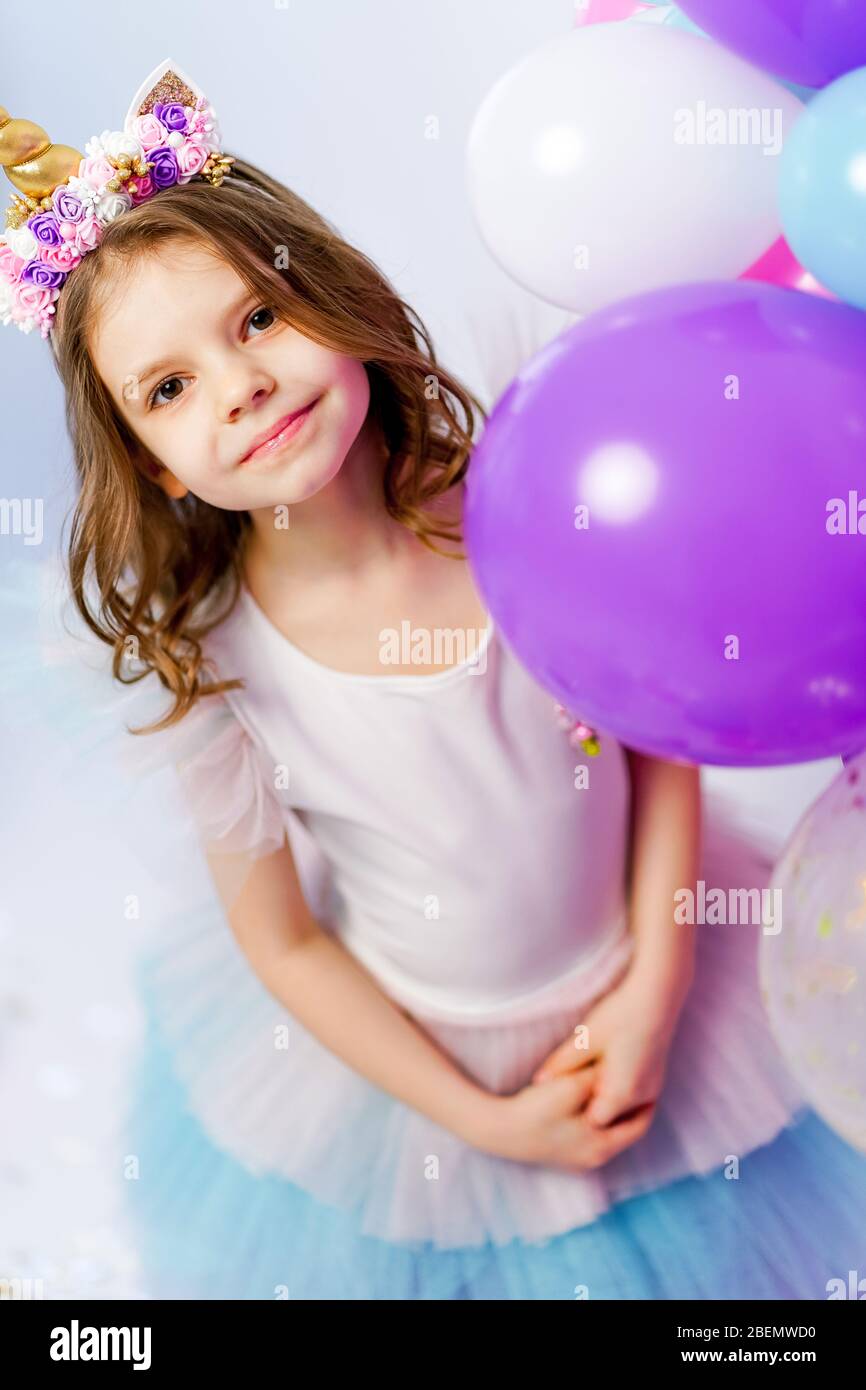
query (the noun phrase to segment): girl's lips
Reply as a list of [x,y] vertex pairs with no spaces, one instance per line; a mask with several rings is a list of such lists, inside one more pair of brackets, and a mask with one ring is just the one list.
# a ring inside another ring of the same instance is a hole
[[259,458],[267,457],[282,448],[300,429],[311,414],[319,398],[317,398],[306,407],[293,415],[285,417],[285,423],[271,437],[251,451],[240,460],[241,464],[245,464]]

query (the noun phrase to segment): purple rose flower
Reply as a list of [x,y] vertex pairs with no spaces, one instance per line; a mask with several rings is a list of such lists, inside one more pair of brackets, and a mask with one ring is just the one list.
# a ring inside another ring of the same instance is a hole
[[170,131],[176,131],[185,132],[187,128],[187,115],[183,105],[175,102],[169,103],[156,103],[153,108],[153,114]]
[[175,152],[171,147],[160,146],[146,152],[146,159],[155,166],[148,171],[156,189],[164,189],[176,183],[178,179],[179,173]]
[[36,214],[28,220],[27,225],[37,241],[46,246],[60,246],[63,241],[59,228],[58,220],[54,212],[44,211]]
[[20,281],[33,284],[39,287],[52,289],[61,287],[67,277],[67,273],[49,266],[39,258],[34,258],[25,265],[20,274]]
[[83,220],[84,214],[83,204],[78,196],[68,188],[63,186],[56,190],[53,196],[53,209],[59,222],[77,223]]

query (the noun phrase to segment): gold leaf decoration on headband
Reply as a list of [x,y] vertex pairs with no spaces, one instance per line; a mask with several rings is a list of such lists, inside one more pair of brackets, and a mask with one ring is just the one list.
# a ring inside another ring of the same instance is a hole
[[219,187],[226,174],[230,172],[230,166],[235,162],[233,157],[221,154],[215,154],[210,156],[200,172],[202,177],[207,179],[214,187]]

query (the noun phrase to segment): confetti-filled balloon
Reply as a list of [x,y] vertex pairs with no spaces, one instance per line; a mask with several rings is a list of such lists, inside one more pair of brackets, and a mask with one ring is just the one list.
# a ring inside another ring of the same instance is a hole
[[854,1146],[866,1153],[866,750],[841,772],[801,821],[774,872],[771,890],[780,890],[781,931],[762,934],[760,952],[762,991],[773,1031],[788,1064],[816,1110],[834,1130]]

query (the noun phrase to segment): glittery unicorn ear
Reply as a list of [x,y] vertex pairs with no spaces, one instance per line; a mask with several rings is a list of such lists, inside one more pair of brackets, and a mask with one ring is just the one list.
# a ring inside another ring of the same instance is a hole
[[183,106],[195,107],[199,100],[206,104],[207,99],[199,86],[171,59],[164,59],[148,76],[141,85],[131,103],[124,122],[124,131],[129,135],[132,123],[138,116],[150,113],[157,103],[178,103]]

